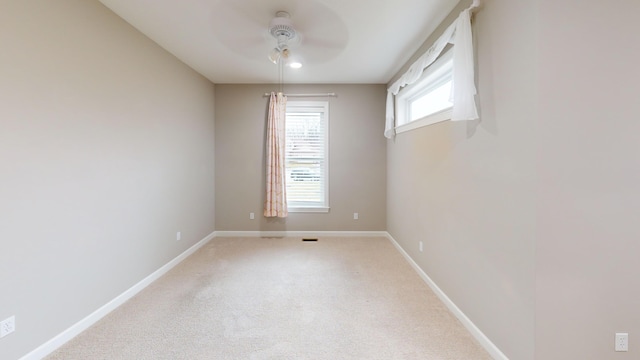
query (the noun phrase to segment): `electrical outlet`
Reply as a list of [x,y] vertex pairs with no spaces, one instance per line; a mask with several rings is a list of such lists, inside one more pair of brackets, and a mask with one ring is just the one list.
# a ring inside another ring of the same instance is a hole
[[359,215],[357,212],[353,214],[353,218],[354,220],[358,220],[359,219]]
[[177,232],[176,237],[176,241],[180,241],[181,239],[181,232]]
[[615,336],[615,351],[618,352],[624,352],[628,351],[628,333],[616,333]]
[[0,322],[0,338],[4,337],[11,333],[15,331],[15,316],[12,316]]
[[255,215],[252,211],[249,215],[249,219],[252,220],[254,220],[255,219]]
[[423,252],[423,243],[421,240],[419,243],[419,251],[422,252]]

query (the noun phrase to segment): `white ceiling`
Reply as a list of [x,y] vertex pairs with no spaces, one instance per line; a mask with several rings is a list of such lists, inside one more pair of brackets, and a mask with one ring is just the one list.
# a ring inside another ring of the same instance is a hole
[[291,46],[292,54],[302,58],[303,68],[297,70],[285,68],[284,83],[387,83],[391,78],[411,56],[459,0],[99,0],[106,6],[172,54],[215,83],[278,83],[278,67],[267,59],[268,52],[277,44],[268,31],[269,24],[277,11],[289,11],[294,27],[301,35]]

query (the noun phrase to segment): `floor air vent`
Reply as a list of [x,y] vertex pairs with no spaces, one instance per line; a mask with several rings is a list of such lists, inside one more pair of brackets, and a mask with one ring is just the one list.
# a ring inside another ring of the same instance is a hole
[[316,238],[303,238],[302,241],[305,242],[316,242],[319,240]]

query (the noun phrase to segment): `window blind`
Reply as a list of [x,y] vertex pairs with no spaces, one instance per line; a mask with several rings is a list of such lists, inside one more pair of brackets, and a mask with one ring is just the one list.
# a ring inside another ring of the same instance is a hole
[[285,130],[286,134],[285,161],[287,201],[290,208],[328,208],[327,173],[328,157],[327,140],[328,126],[326,105],[315,105],[307,103],[298,103],[290,102],[287,107]]

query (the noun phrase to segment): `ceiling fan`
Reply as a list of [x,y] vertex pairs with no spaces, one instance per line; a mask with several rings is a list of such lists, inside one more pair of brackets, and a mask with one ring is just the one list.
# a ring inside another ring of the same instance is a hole
[[276,46],[270,51],[268,56],[269,60],[275,64],[277,64],[281,61],[286,61],[288,66],[292,68],[299,68],[303,65],[298,60],[290,59],[291,51],[289,47],[289,42],[297,38],[297,33],[290,19],[289,13],[282,11],[278,11],[275,18],[271,20],[269,27],[269,32],[273,38],[275,38],[277,42]]
[[345,49],[349,39],[349,32],[345,24],[337,14],[320,0],[280,0],[276,2],[259,0],[218,0],[211,23],[217,40],[224,44],[227,48],[246,59],[268,65],[265,56],[277,64],[285,63],[289,66],[295,61],[309,65],[323,64],[334,59]]

